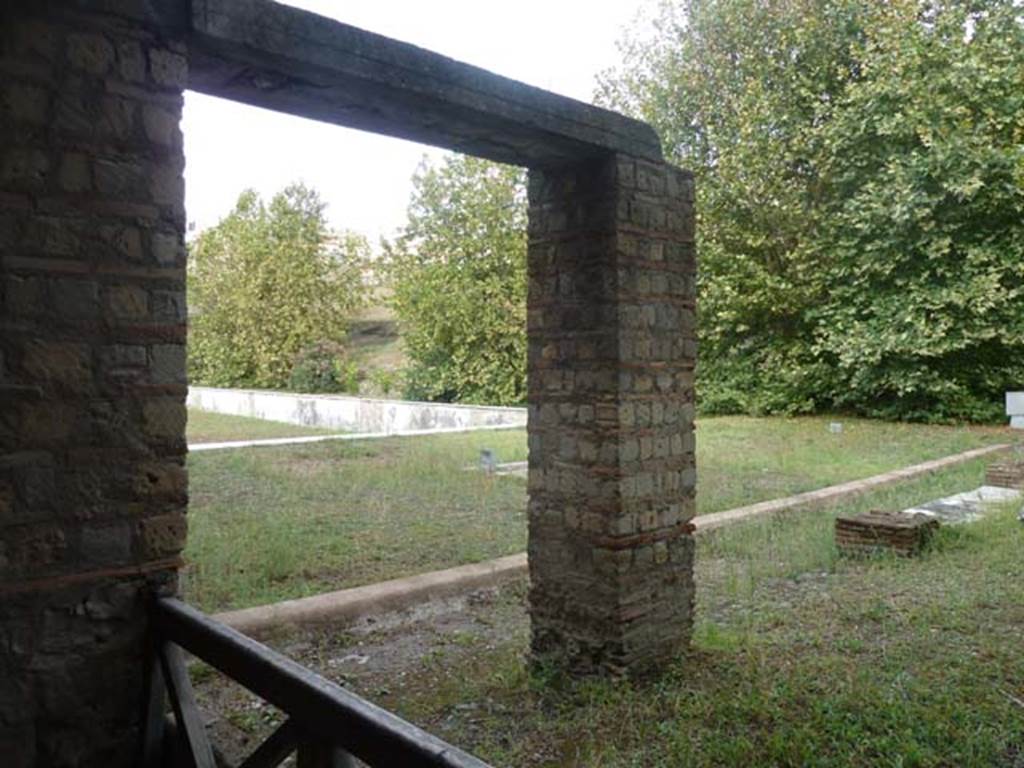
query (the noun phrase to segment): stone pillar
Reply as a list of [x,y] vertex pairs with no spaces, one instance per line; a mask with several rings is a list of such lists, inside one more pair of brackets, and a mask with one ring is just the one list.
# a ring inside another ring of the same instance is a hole
[[[142,701],[146,595],[150,588],[171,589],[185,535],[185,335],[183,161],[179,123],[187,72],[184,45],[157,13],[181,12],[182,3],[136,1],[60,3],[11,1],[0,10],[0,762],[5,766],[128,766],[136,764]],[[77,9],[108,8],[111,15]]]
[[669,166],[620,155],[559,171],[531,171],[529,187],[529,552],[533,659],[554,662],[577,673],[641,675],[657,671],[689,643],[694,592],[692,527],[695,499],[694,420],[695,304],[694,189],[692,175]]

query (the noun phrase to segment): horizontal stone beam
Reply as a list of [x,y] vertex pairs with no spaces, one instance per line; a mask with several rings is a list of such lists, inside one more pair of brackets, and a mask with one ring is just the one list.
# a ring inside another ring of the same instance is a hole
[[539,168],[561,166],[616,152],[652,160],[662,159],[659,138],[650,126],[625,116],[518,82],[420,48],[268,0],[193,0],[189,56],[189,88],[200,92],[295,115],[420,142],[502,162]]

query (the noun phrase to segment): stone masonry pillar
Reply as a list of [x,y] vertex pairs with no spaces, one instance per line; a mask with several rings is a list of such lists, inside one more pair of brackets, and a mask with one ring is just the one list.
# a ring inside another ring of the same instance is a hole
[[694,188],[691,174],[666,165],[619,155],[558,171],[531,170],[529,185],[528,377],[529,381],[529,554],[533,660],[551,661],[576,673],[643,675],[656,672],[687,645],[691,631],[694,588],[692,526],[695,504],[694,414],[695,308]]
[[137,765],[143,697],[147,597],[151,589],[172,589],[185,534],[185,272],[182,139],[179,126],[188,66],[181,37],[165,31],[176,23],[159,15],[181,12],[183,3],[134,0],[76,3],[10,0],[0,5],[0,763],[6,768],[29,766],[119,767]]

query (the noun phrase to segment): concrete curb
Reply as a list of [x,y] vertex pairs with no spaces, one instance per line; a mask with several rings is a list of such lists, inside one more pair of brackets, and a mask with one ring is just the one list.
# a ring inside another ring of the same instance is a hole
[[472,590],[497,586],[525,575],[527,571],[527,554],[520,553],[494,560],[447,569],[283,602],[218,614],[214,618],[244,633],[258,637],[275,630],[340,622],[351,623],[366,616],[407,609],[422,603],[453,597]]
[[258,447],[293,445],[337,440],[346,441],[373,440],[387,438],[424,436],[482,431],[490,431],[524,429],[524,424],[497,424],[460,427],[438,428],[419,430],[402,430],[390,432],[362,433],[352,433],[329,435],[319,435],[283,438],[272,438],[236,441],[212,442],[189,444],[188,449],[190,453],[218,450]]
[[[521,553],[493,560],[278,603],[218,614],[214,618],[244,633],[258,637],[276,631],[342,622],[352,623],[361,618],[409,609],[427,602],[456,596],[477,589],[497,586],[524,577],[528,572],[527,553]],[[692,521],[698,534],[752,518],[815,506],[826,507],[842,499],[937,471],[1011,448],[1010,444],[999,444],[968,451],[877,475],[779,499],[696,517]]]
[[756,517],[794,510],[810,506],[826,507],[843,499],[921,476],[1011,448],[1011,444],[997,444],[929,461],[858,480],[843,483],[787,497],[700,516],[692,519],[698,533],[709,531],[731,523]]

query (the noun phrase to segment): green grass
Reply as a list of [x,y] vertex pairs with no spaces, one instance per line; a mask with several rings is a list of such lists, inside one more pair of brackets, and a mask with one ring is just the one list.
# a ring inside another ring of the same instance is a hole
[[[194,454],[189,459],[191,489],[190,528],[184,583],[186,598],[209,611],[259,604],[423,572],[523,551],[526,543],[526,483],[515,477],[490,478],[462,469],[475,464],[481,448],[492,448],[503,462],[526,458],[525,432],[503,431],[346,443],[336,442]],[[843,434],[829,434],[827,419],[775,419],[721,418],[701,420],[698,432],[698,512],[707,513],[856,478],[1008,438],[1006,431],[896,425],[845,420]]]
[[207,611],[258,604],[481,560],[521,550],[525,545],[525,485],[516,479],[488,477],[462,469],[475,464],[481,447],[493,448],[501,459],[512,460],[526,458],[523,432],[500,431],[352,442],[331,442],[275,448],[242,449],[191,455],[189,461],[191,492],[185,595]]
[[234,441],[271,438],[296,437],[325,434],[331,434],[332,430],[300,426],[260,419],[215,413],[189,408],[186,432],[188,442],[192,444],[209,442]]
[[[1010,442],[1015,438],[1008,429],[928,426],[857,419],[808,417],[788,418],[719,417],[699,420],[697,431],[698,471],[698,507],[701,514],[740,506],[864,477],[997,442]],[[827,428],[833,420],[842,423],[842,433],[833,435]]]
[[1024,531],[1013,508],[1003,508],[977,524],[941,530],[928,552],[916,559],[845,560],[837,557],[831,538],[832,516],[872,507],[903,506],[979,483],[984,463],[976,462],[896,489],[876,492],[831,513],[809,512],[737,525],[699,539],[697,558],[698,604],[693,650],[656,683],[568,681],[553,675],[530,674],[524,663],[528,635],[524,616],[505,632],[507,640],[448,658],[429,658],[410,669],[382,703],[497,766],[544,766],[601,768],[702,766],[936,766],[1019,767],[1024,759],[1024,657],[1020,634],[1024,621]]

